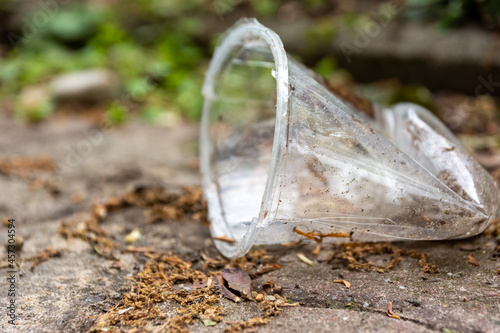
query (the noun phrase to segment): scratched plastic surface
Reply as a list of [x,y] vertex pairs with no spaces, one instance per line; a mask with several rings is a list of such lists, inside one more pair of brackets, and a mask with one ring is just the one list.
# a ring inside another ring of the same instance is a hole
[[[204,88],[205,101],[200,142],[204,192],[208,201],[212,235],[216,238],[234,239],[234,242],[215,240],[216,245],[223,255],[230,257],[242,256],[255,244],[273,244],[294,241],[302,238],[295,231],[327,233],[350,233],[354,241],[403,240],[430,240],[463,238],[479,234],[494,217],[498,207],[498,190],[492,178],[465,150],[451,132],[427,110],[414,104],[400,103],[387,110],[377,106],[374,120],[358,114],[316,81],[313,73],[287,55],[277,35],[254,20],[244,20],[231,29],[215,53],[208,72]],[[326,238],[325,241],[346,241],[345,238]]]

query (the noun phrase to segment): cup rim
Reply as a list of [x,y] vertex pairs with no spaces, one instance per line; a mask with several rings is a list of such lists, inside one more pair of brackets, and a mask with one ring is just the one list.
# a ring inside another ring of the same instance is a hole
[[[252,246],[262,230],[266,227],[273,218],[270,213],[276,212],[279,201],[280,187],[276,185],[279,180],[279,170],[284,161],[288,145],[289,83],[288,58],[282,42],[278,35],[270,29],[265,27],[254,18],[252,19],[241,19],[231,28],[230,28],[216,48],[208,69],[203,86],[202,92],[204,96],[204,101],[201,125],[200,142],[200,169],[202,176],[203,191],[207,200],[218,200],[217,205],[221,207],[220,196],[206,196],[209,187],[212,182],[210,178],[211,170],[209,152],[210,148],[208,132],[210,111],[212,102],[215,97],[214,90],[214,85],[216,78],[223,66],[226,59],[235,45],[242,44],[249,38],[258,37],[264,40],[268,45],[273,55],[275,66],[273,74],[276,80],[276,117],[272,151],[272,156],[258,217],[254,217],[247,232],[242,239],[232,243],[217,240],[213,237],[231,235],[228,227],[224,220],[211,221],[210,230],[217,248],[225,257],[238,257],[244,255]],[[222,222],[225,226],[217,225],[217,231],[213,224]],[[222,229],[227,235],[218,235]]]

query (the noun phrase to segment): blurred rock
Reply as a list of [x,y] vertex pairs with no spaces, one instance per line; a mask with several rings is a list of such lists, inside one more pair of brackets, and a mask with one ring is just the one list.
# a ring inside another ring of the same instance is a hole
[[119,89],[119,81],[116,74],[106,69],[91,69],[67,74],[54,78],[50,84],[50,90],[55,101],[63,103],[96,103],[109,102],[117,96]]
[[16,102],[16,113],[19,118],[35,122],[45,119],[54,109],[50,94],[46,85],[39,85],[35,86],[27,87],[22,90],[19,98]]

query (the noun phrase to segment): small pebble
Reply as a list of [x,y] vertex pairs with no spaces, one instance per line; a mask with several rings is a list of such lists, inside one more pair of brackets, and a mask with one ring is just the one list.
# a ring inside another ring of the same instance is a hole
[[438,282],[442,279],[438,278],[434,278],[427,280],[427,282]]
[[125,242],[128,243],[133,243],[137,241],[141,236],[141,231],[140,233],[139,229],[135,229],[127,235],[125,237]]
[[264,297],[263,295],[259,293],[255,298],[255,299],[257,302],[261,302],[264,298]]

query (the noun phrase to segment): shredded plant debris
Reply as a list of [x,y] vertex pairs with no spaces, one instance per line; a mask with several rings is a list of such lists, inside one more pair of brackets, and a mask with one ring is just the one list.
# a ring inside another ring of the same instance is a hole
[[31,257],[25,258],[26,261],[31,261],[30,271],[33,271],[35,267],[36,266],[41,263],[46,261],[51,258],[61,256],[60,252],[50,247],[47,247],[41,252]]
[[163,220],[182,219],[186,219],[203,223],[207,223],[207,209],[205,200],[203,199],[202,192],[200,187],[185,187],[180,191],[168,190],[160,186],[139,186],[134,189],[122,197],[120,201],[123,206],[127,205],[141,207],[146,209],[144,213],[146,223],[156,223]]
[[[347,261],[349,268],[357,270],[376,270],[381,273],[389,271],[396,266],[402,261],[404,256],[418,259],[419,265],[424,272],[431,273],[439,272],[436,266],[431,264],[427,261],[428,254],[420,252],[416,250],[409,250],[399,249],[388,243],[362,243],[353,242],[351,243],[333,244],[341,258]],[[321,250],[322,240],[327,237],[334,237],[351,238],[353,233],[333,233],[323,234],[315,232],[305,232],[295,228],[294,232],[318,243],[312,253],[313,257],[317,257]],[[375,265],[364,258],[363,254],[391,254],[391,260],[388,265],[382,267]],[[297,257],[307,264],[311,265],[314,263],[300,252]],[[295,243],[285,244],[287,246],[299,245],[301,241]],[[336,257],[335,254],[332,259]]]
[[28,176],[31,172],[37,171],[52,172],[56,170],[56,164],[49,157],[42,155],[36,157],[14,156],[9,157],[5,158],[0,158],[0,173],[8,176],[12,176],[18,178],[24,178]]
[[[113,252],[120,247],[118,243],[110,238],[108,234],[101,226],[101,224],[110,212],[124,207],[137,206],[145,209],[144,214],[146,223],[158,222],[162,219],[173,219],[188,218],[193,221],[197,221],[206,223],[206,204],[202,198],[201,189],[198,187],[185,187],[182,191],[174,190],[170,191],[161,187],[154,187],[140,186],[126,193],[121,197],[114,197],[109,199],[102,204],[95,205],[90,214],[84,214],[73,217],[71,221],[64,221],[59,228],[59,233],[66,238],[78,238],[87,242],[92,245],[96,253],[104,257],[111,259],[117,259]],[[125,240],[130,243],[136,240],[140,237],[140,231],[138,230],[133,234],[129,234]]]
[[0,174],[7,176],[28,181],[32,189],[44,189],[52,195],[57,195],[61,193],[60,186],[55,179],[47,176],[47,174],[51,175],[57,171],[57,165],[52,159],[44,155],[34,157],[20,156],[15,156],[0,158]]
[[[412,258],[418,259],[418,263],[422,270],[427,273],[438,273],[438,268],[427,261],[428,255],[427,253],[422,253],[416,250],[399,249],[388,243],[346,243],[344,244],[339,244],[337,248],[341,258],[347,261],[349,268],[357,270],[375,270],[380,273],[387,272],[398,265],[402,261],[404,256]],[[391,254],[391,261],[385,266],[377,266],[365,258],[364,254]]]
[[[145,223],[153,223],[163,219],[188,219],[206,223],[206,207],[199,188],[186,188],[182,191],[171,191],[158,187],[138,187],[120,197],[114,197],[101,204],[95,205],[90,213],[77,215],[70,221],[62,222],[58,232],[66,238],[79,238],[92,245],[96,253],[113,261],[110,268],[121,269],[121,263],[116,259],[118,252],[133,253],[149,258],[143,269],[134,277],[131,289],[120,302],[107,312],[97,318],[90,332],[120,332],[124,330],[134,332],[138,330],[148,332],[186,332],[188,326],[198,319],[206,326],[213,326],[222,321],[225,311],[220,305],[221,296],[239,303],[244,299],[252,300],[252,279],[280,268],[276,257],[268,255],[265,250],[252,251],[242,258],[230,260],[219,257],[214,259],[202,253],[203,263],[199,269],[192,268],[190,262],[186,262],[171,253],[161,253],[150,247],[123,246],[111,238],[101,225],[111,211],[124,207],[135,206],[145,209]],[[267,323],[270,318],[279,314],[278,306],[298,306],[298,302],[292,305],[279,295],[267,296],[261,295],[259,302],[263,309],[263,315],[243,322],[229,323],[228,331],[238,330],[238,327],[252,327],[256,325]],[[181,305],[174,317],[167,319],[165,314],[160,312],[159,305],[166,301],[174,301]],[[140,234],[132,232],[124,240],[129,243],[135,240]],[[151,328],[150,322],[165,319],[162,325]],[[262,290],[265,292],[282,290],[275,286]]]
[[[190,262],[185,262],[172,254],[145,252],[150,259],[134,279],[131,289],[118,304],[106,313],[98,317],[90,332],[121,332],[124,327],[132,327],[148,332],[187,332],[186,327],[198,319],[206,326],[212,326],[222,321],[225,311],[220,305],[221,295],[231,300],[232,296],[224,294],[224,289],[230,293],[237,292],[243,297],[251,299],[251,279],[249,274],[240,268],[226,268],[221,271],[203,271],[192,268]],[[262,316],[239,322],[230,322],[225,331],[232,332],[268,323],[269,319],[279,314],[279,306],[298,306],[298,303],[290,303],[284,298],[276,294],[267,298],[260,294],[262,298],[260,302],[263,312]],[[157,305],[165,301],[174,301],[181,305],[176,316],[169,318],[161,325],[152,330],[148,325],[155,319],[163,317]],[[249,267],[259,265],[255,263],[249,265],[250,259],[235,261],[225,260],[226,266],[239,265]],[[252,259],[258,257],[262,260],[267,255],[262,251],[257,251]],[[212,268],[218,269],[220,263],[212,259]],[[183,287],[178,287],[181,282]],[[276,290],[272,288],[267,290]]]
[[[171,253],[161,253],[151,247],[126,246],[117,241],[132,243],[140,236],[139,228],[128,234],[126,238],[114,240],[101,226],[110,212],[122,208],[135,206],[144,209],[144,223],[156,223],[162,220],[174,220],[187,219],[207,224],[206,205],[202,198],[200,188],[189,188],[170,190],[155,186],[139,186],[119,197],[114,197],[94,206],[90,213],[75,215],[71,221],[62,222],[58,232],[66,238],[79,238],[91,244],[97,254],[113,261],[110,268],[121,269],[121,264],[117,258],[118,253],[133,253],[150,259],[134,278],[130,291],[110,310],[97,318],[90,332],[187,332],[187,328],[197,320],[205,326],[214,326],[223,321],[225,312],[220,303],[222,297],[237,303],[245,301],[256,301],[263,311],[261,316],[246,320],[226,323],[225,332],[236,332],[267,324],[269,320],[280,313],[279,307],[299,306],[299,303],[291,303],[281,296],[282,289],[272,281],[267,281],[262,284],[260,292],[254,291],[251,280],[280,268],[277,257],[269,255],[264,249],[252,251],[239,259],[226,259],[219,256],[212,258],[202,252],[196,268]],[[351,269],[386,272],[393,268],[406,256],[418,259],[420,267],[426,272],[437,272],[437,267],[427,262],[427,254],[412,250],[397,249],[389,243],[341,243],[333,246],[337,253],[332,258],[344,259]],[[323,234],[295,229],[296,233],[317,243],[312,255],[317,256],[321,250],[322,240],[327,237],[351,238],[351,233],[339,233]],[[174,301],[180,305],[176,315],[170,318],[160,311],[160,304],[166,301]],[[385,266],[376,266],[365,257],[372,254],[391,254],[391,262]],[[300,252],[297,257],[308,265],[313,265],[313,261]],[[219,241],[234,242],[230,237],[218,237]],[[351,284],[344,280],[334,280],[350,288]]]
[[314,232],[305,232],[300,230],[296,228],[294,228],[294,232],[311,240],[313,240],[319,243],[325,238],[331,237],[334,238],[350,238],[352,237],[352,233],[329,233],[325,234]]
[[213,285],[208,285],[202,288],[189,290],[182,288],[174,291],[174,285],[181,283],[190,283],[199,282],[209,278],[206,274],[192,268],[190,264],[171,254],[155,253],[145,265],[143,270],[138,273],[129,293],[124,296],[122,301],[106,313],[98,317],[90,332],[100,332],[109,331],[108,328],[114,326],[124,326],[140,328],[144,327],[153,319],[161,315],[157,305],[167,300],[176,301],[183,307],[178,310],[178,315],[167,320],[162,327],[168,332],[183,332],[185,326],[192,323],[195,319],[205,315],[203,319],[208,319],[220,323],[224,310],[219,306],[212,306],[220,302],[220,298]]
[[252,328],[268,324],[269,320],[274,317],[278,316],[280,313],[278,300],[282,300],[283,305],[284,304],[283,299],[278,294],[273,301],[273,299],[264,299],[260,304],[262,310],[262,314],[260,317],[256,317],[243,321],[232,322],[228,322],[229,326],[223,331],[226,333],[240,332],[246,329]]
[[63,221],[58,230],[59,234],[67,239],[78,238],[87,242],[91,245],[96,253],[106,258],[116,260],[116,256],[113,252],[119,247],[119,244],[110,238],[108,234],[100,225],[106,214],[105,215],[100,207],[95,207],[92,213],[74,216],[71,221]]

